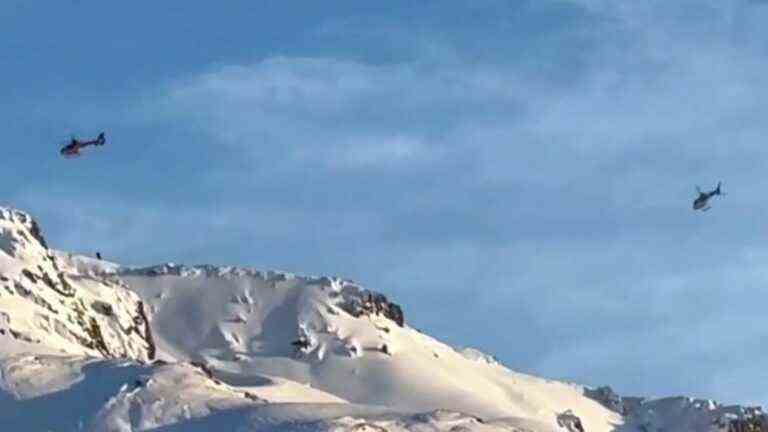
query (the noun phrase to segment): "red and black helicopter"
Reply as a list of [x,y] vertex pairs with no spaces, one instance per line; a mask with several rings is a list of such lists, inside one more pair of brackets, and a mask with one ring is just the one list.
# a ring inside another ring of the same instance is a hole
[[68,158],[77,157],[81,155],[80,151],[86,147],[91,146],[103,146],[106,142],[105,135],[104,131],[98,135],[96,139],[84,141],[79,140],[73,137],[69,143],[63,147],[60,151],[61,155]]

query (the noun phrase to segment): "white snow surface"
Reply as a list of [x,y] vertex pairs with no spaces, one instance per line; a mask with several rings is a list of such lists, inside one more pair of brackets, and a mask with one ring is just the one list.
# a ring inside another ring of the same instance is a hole
[[717,424],[755,414],[740,407],[723,407],[712,402],[680,398],[653,400],[629,399],[623,402],[626,416],[601,404],[597,397],[588,397],[583,386],[539,378],[509,370],[490,356],[473,349],[457,350],[398,321],[396,307],[387,300],[353,282],[337,278],[297,276],[293,274],[231,267],[165,265],[139,269],[49,249],[32,218],[19,210],[0,209],[0,430],[113,431],[392,431],[593,431],[725,431]]

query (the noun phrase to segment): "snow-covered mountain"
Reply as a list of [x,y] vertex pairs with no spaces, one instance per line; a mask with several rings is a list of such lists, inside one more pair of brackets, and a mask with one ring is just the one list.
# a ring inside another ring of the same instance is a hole
[[507,431],[669,431],[768,430],[768,419],[758,410],[683,398],[651,400],[618,397],[608,388],[597,389],[515,373],[477,350],[457,350],[410,327],[400,307],[384,296],[347,280],[230,267],[166,265],[144,268],[133,268],[49,249],[36,222],[24,212],[0,208],[0,430],[175,431]]
[[24,343],[35,345],[39,352],[109,358],[129,358],[141,361],[153,359],[154,354],[149,325],[142,300],[119,280],[96,277],[76,271],[64,256],[49,249],[36,222],[24,212],[8,209],[0,209],[0,335],[7,336],[8,341],[3,343],[2,352],[6,354],[27,349],[20,346]]

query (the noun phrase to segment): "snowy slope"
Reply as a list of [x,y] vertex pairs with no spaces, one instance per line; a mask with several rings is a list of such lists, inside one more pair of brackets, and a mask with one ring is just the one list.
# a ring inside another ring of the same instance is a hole
[[398,309],[382,297],[375,307],[377,295],[351,282],[332,278],[309,278],[274,272],[267,273],[237,268],[187,267],[168,265],[128,271],[122,277],[142,298],[149,307],[154,333],[161,356],[204,362],[231,384],[244,384],[251,374],[267,374],[306,384],[358,404],[379,405],[407,411],[455,410],[484,418],[520,417],[555,427],[557,414],[570,409],[578,413],[588,430],[607,431],[620,421],[620,417],[584,395],[581,387],[536,378],[512,372],[475,355],[465,354],[373,310]]
[[241,430],[246,431],[559,431],[705,431],[758,429],[765,417],[758,411],[683,398],[652,400],[619,397],[607,389],[592,389],[513,372],[483,353],[471,349],[457,350],[410,327],[400,307],[385,297],[348,280],[229,267],[165,265],[146,268],[133,268],[49,249],[36,223],[23,212],[0,208],[0,430],[177,431]]

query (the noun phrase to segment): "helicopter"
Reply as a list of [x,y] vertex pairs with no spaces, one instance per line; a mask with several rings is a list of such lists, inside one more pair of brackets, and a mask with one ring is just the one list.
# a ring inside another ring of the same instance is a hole
[[104,131],[98,135],[96,139],[84,141],[79,140],[73,137],[70,142],[61,149],[60,152],[61,155],[68,158],[77,157],[81,155],[80,151],[84,148],[92,145],[95,146],[103,146],[106,141]]
[[709,199],[716,195],[726,195],[721,192],[721,182],[718,182],[716,189],[708,192],[702,192],[700,188],[697,185],[696,189],[699,195],[693,202],[693,210],[707,211],[711,208],[708,203]]

